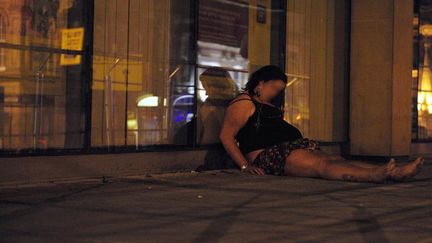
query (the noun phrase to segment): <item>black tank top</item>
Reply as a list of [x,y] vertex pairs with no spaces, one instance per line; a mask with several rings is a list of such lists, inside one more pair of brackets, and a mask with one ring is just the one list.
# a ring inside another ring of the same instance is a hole
[[[287,122],[283,118],[283,113],[279,108],[256,101],[256,100],[246,92],[241,94],[247,94],[255,105],[255,111],[249,118],[247,122],[238,132],[235,137],[239,144],[240,150],[245,153],[262,148],[265,148],[284,141],[292,141],[303,137],[300,131],[295,127]],[[250,100],[250,99],[238,99],[229,103],[229,105],[240,100]]]

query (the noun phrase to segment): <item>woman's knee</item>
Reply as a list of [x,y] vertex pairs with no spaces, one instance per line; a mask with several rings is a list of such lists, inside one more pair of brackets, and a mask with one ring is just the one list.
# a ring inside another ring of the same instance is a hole
[[327,161],[326,156],[318,155],[304,149],[297,149],[292,151],[286,159],[286,163],[285,168],[287,174],[292,174],[296,175],[305,176],[320,177],[325,170]]

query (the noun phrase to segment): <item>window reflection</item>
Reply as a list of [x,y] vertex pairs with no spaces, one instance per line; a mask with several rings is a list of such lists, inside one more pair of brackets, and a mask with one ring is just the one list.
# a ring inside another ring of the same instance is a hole
[[286,65],[288,80],[286,91],[286,106],[285,119],[290,123],[300,129],[305,135],[309,135],[309,117],[310,113],[309,100],[311,67],[315,61],[310,59],[311,52],[315,51],[311,46],[311,42],[314,35],[311,34],[308,24],[314,16],[311,15],[311,9],[313,5],[313,1],[293,0],[288,0],[287,27],[287,35],[289,35],[287,39],[287,60]]
[[413,88],[413,139],[422,140],[428,140],[432,139],[432,89],[431,58],[432,24],[432,5],[430,1],[418,0],[415,3],[415,17],[413,23],[413,27],[415,32],[414,41],[413,41],[415,50],[414,53]]
[[112,146],[139,146],[165,144],[178,144],[182,145],[191,144],[193,123],[195,88],[193,57],[191,47],[192,36],[191,25],[191,6],[183,1],[157,0],[133,0],[127,1],[113,0],[109,1],[101,0],[95,0],[95,30],[94,41],[92,121],[92,145],[97,147]]
[[[210,144],[219,143],[218,135],[220,131],[226,103],[237,95],[240,89],[245,87],[250,72],[263,65],[274,63],[278,64],[281,49],[279,35],[275,33],[282,24],[279,19],[281,10],[279,5],[272,5],[273,1],[267,0],[263,1],[247,0],[230,0],[224,1],[212,0],[199,1],[198,42],[198,68],[199,78],[197,95],[198,99],[197,122],[197,144]],[[273,59],[270,57],[278,57]]]
[[304,135],[323,141],[345,141],[348,137],[347,129],[348,113],[347,103],[349,90],[348,84],[349,78],[349,58],[348,54],[349,46],[349,1],[287,0],[286,27],[286,68],[288,79],[285,98],[285,119],[290,123],[300,129]]
[[225,1],[211,0],[199,1],[199,17],[198,52],[198,64],[205,66],[210,66],[231,67],[240,70],[247,70],[248,66],[248,16],[249,6],[248,1],[236,0]]
[[229,73],[225,69],[217,67],[209,67],[198,77],[201,83],[205,92],[206,97],[203,102],[199,103],[197,113],[197,144],[212,144],[219,143],[219,135],[223,122],[225,109],[231,99],[233,99],[237,94],[239,90],[235,82]]
[[269,56],[272,51],[279,58],[281,49],[279,36],[274,37],[280,24],[273,15],[282,11],[272,9],[270,0],[212,0],[202,1],[164,0],[94,0],[93,19],[88,19],[91,2],[82,0],[58,0],[26,1],[18,3],[9,1],[0,8],[0,149],[7,150],[65,148],[104,148],[131,146],[138,149],[143,146],[169,144],[184,145],[217,143],[225,103],[236,95],[239,89],[246,84],[249,72],[258,67],[275,61]]
[[[62,48],[62,43],[71,41],[60,34],[65,30],[75,27],[86,28],[83,15],[85,8],[83,0],[67,1],[51,0],[49,1],[5,1],[0,8],[0,102],[1,107],[0,112],[0,149],[7,150],[65,148],[80,148],[84,145],[85,107],[85,93],[83,89],[82,67],[85,61],[82,57],[79,62],[72,65],[65,65],[61,61],[61,57],[74,55],[79,56],[83,53],[83,49],[69,48]],[[84,43],[84,35],[74,41],[78,44]]]

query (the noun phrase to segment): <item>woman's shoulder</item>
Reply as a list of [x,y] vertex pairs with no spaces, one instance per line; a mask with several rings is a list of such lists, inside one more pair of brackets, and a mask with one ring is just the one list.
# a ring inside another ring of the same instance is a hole
[[245,94],[241,93],[243,94],[238,94],[235,98],[230,101],[227,107],[228,113],[234,115],[234,116],[245,115],[247,114],[248,117],[251,117],[255,112],[255,103],[252,99],[248,94]]
[[252,102],[253,104],[253,100],[252,98],[249,94],[245,92],[240,92],[242,93],[237,94],[237,96],[232,99],[229,103],[228,105],[230,105],[238,101],[242,101],[244,100],[243,104],[244,103],[247,103]]

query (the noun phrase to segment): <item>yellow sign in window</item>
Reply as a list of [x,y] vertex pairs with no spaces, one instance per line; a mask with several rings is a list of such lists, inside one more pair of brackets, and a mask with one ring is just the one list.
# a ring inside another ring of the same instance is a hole
[[[81,51],[83,46],[84,31],[84,27],[80,27],[76,28],[62,29],[61,44],[61,48],[64,50],[70,50]],[[60,63],[60,65],[79,65],[81,62],[81,55],[75,54],[61,54]]]

